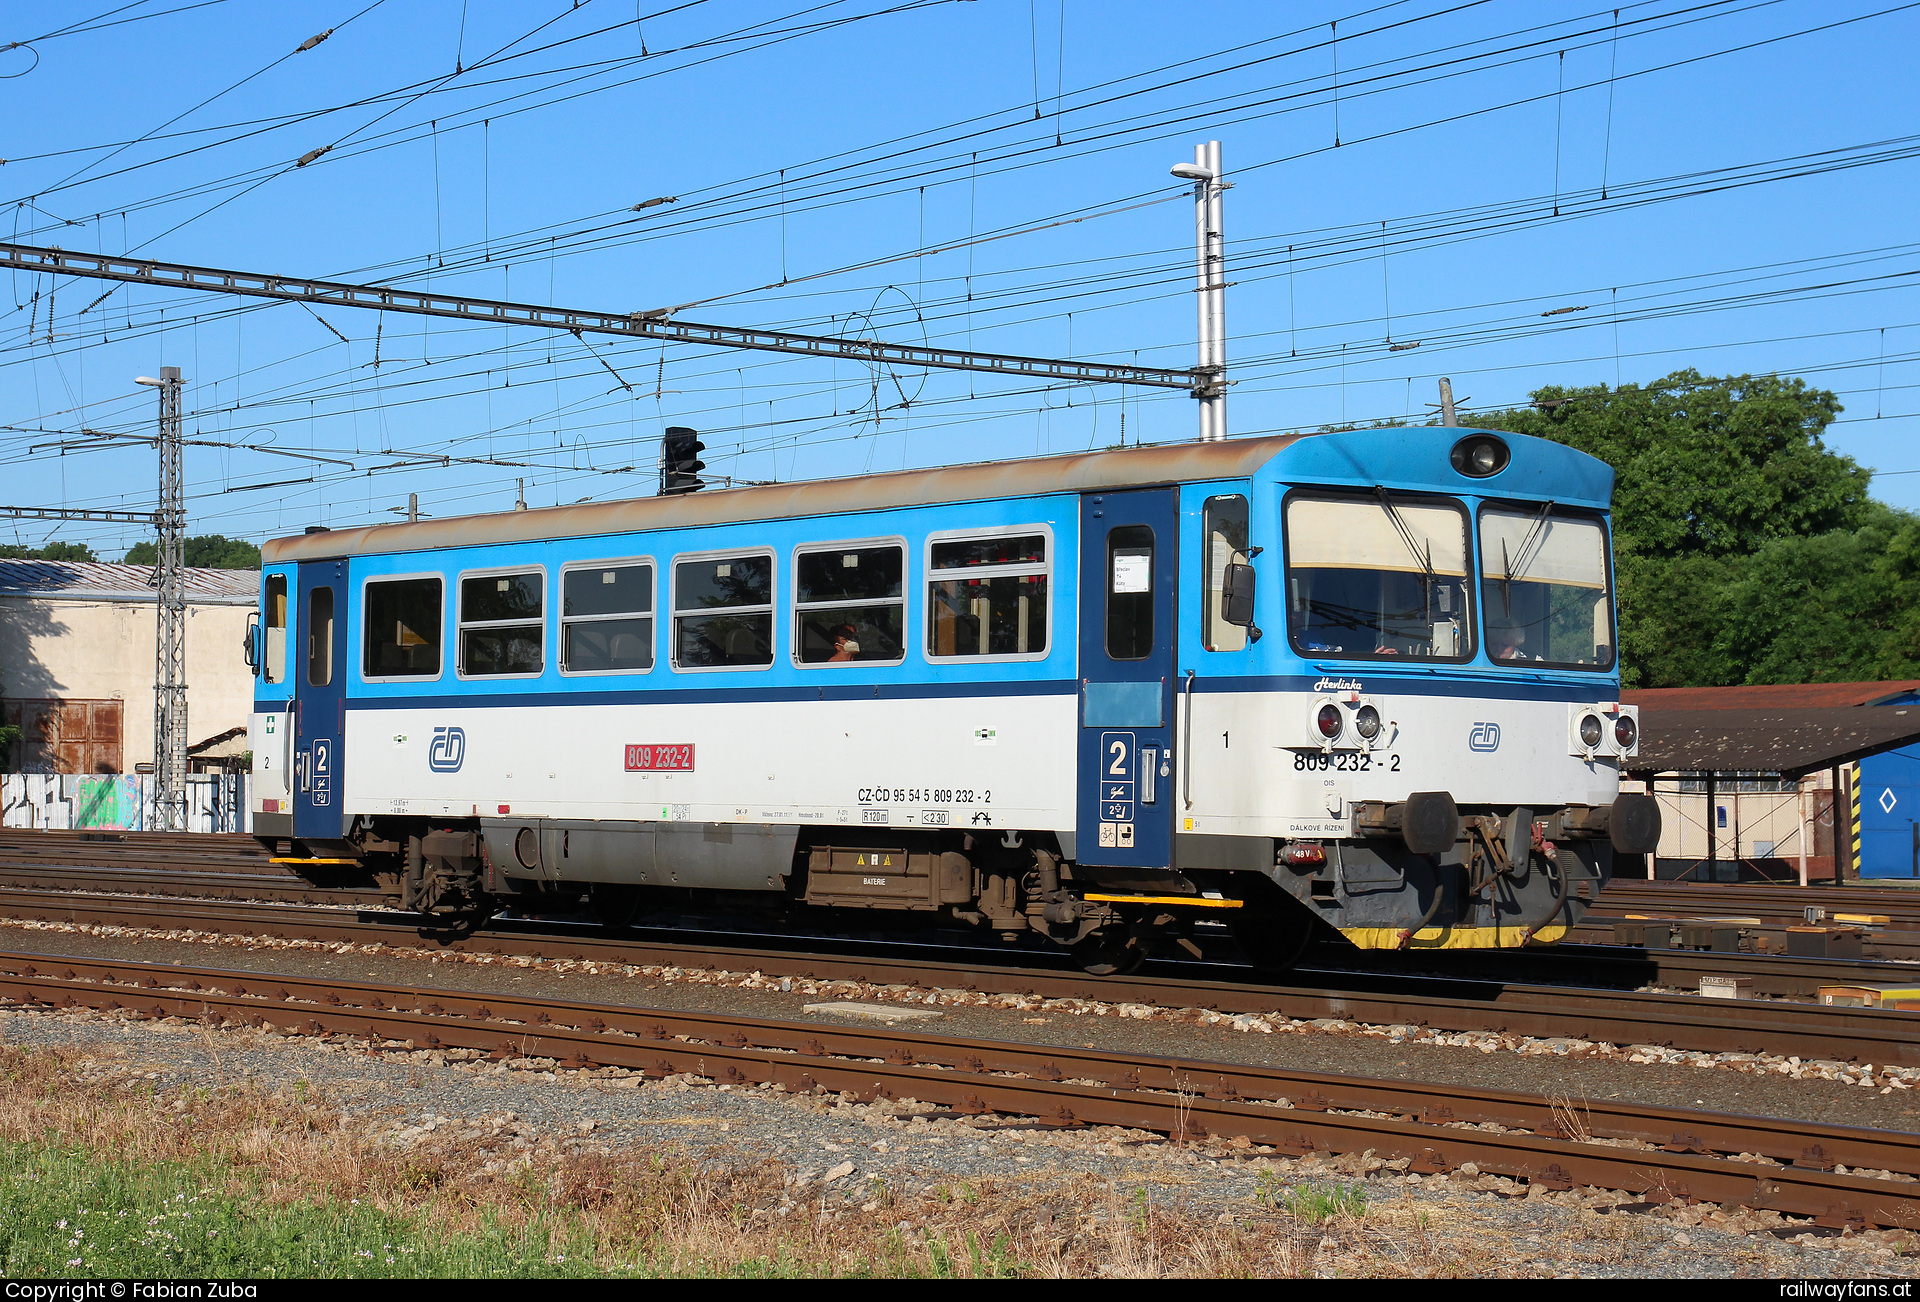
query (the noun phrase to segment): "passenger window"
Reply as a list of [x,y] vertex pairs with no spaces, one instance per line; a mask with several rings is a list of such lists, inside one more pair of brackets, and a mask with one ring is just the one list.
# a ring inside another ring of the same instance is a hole
[[286,674],[287,619],[288,613],[287,578],[283,573],[266,576],[265,585],[265,649],[262,673],[264,681],[275,684],[284,681]]
[[897,546],[861,547],[846,545],[798,552],[796,562],[794,657],[801,664],[846,663],[900,663],[904,658],[904,548]]
[[674,664],[676,668],[766,667],[772,663],[772,556],[766,553],[729,556],[677,559],[674,564],[673,612]]
[[1218,652],[1241,651],[1247,646],[1247,627],[1227,622],[1224,617],[1225,579],[1228,565],[1248,563],[1248,505],[1245,497],[1236,495],[1208,498],[1204,509],[1205,569],[1204,598],[1202,612],[1202,642],[1206,650]]
[[1034,534],[933,541],[928,579],[927,654],[934,659],[968,657],[1038,657],[1046,654],[1049,568],[1046,535]]
[[394,677],[434,677],[441,671],[442,580],[436,576],[366,583],[364,595],[364,648],[363,677],[371,679]]
[[331,683],[333,637],[334,595],[331,587],[317,587],[310,590],[307,627],[308,637],[307,678],[309,685],[325,686]]
[[637,672],[651,670],[654,658],[653,570],[652,563],[600,564],[563,572],[561,670],[568,673]]
[[1106,648],[1109,658],[1117,660],[1140,660],[1150,656],[1154,644],[1153,594],[1154,536],[1151,527],[1140,525],[1115,527],[1108,532],[1107,557]]
[[537,571],[462,576],[460,594],[460,672],[467,676],[533,675],[542,672],[544,639],[544,575]]

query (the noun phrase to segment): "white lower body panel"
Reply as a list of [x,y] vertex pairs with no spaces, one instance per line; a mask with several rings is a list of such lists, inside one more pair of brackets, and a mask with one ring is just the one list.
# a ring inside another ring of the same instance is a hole
[[[626,819],[709,822],[1071,831],[1073,827],[1077,698],[1067,696],[887,700],[347,710],[343,774],[346,808],[352,814]],[[691,763],[690,770],[629,770],[629,747],[646,747],[641,763]]]

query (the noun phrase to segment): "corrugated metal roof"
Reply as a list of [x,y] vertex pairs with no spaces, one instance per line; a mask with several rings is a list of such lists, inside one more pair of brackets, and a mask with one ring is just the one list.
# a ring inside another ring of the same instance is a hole
[[[111,563],[13,559],[0,559],[0,596],[151,602],[156,599],[154,566]],[[197,605],[254,605],[258,599],[259,571],[191,568],[184,571],[187,601]]]
[[1311,435],[1290,434],[1204,443],[1185,443],[918,470],[488,514],[429,521],[364,526],[272,540],[263,545],[264,560],[274,562],[588,536],[656,529],[846,513],[950,502],[989,500],[1251,475],[1290,443]]
[[1651,689],[1624,692],[1622,699],[1643,709],[1682,710],[1795,710],[1867,706],[1888,698],[1920,690],[1920,680]]
[[1920,705],[1869,710],[1851,706],[1821,708],[1745,710],[1642,707],[1639,755],[1625,765],[1632,773],[1714,772],[1746,771],[1798,775],[1854,761],[1920,741]]

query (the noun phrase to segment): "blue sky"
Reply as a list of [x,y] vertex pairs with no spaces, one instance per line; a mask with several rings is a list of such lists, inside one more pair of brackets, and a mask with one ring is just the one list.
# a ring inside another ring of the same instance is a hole
[[[1651,381],[1686,365],[1714,375],[1778,370],[1839,391],[1847,410],[1829,442],[1878,470],[1878,496],[1920,509],[1920,452],[1912,447],[1920,335],[1914,207],[1916,5],[1854,0],[1682,0],[1612,7],[1510,0],[1281,5],[1004,0],[848,0],[844,3],[404,0],[94,0],[0,8],[0,128],[0,187],[10,235],[22,242],[621,312],[684,304],[683,318],[1055,356],[1192,364],[1191,203],[1166,168],[1217,137],[1228,169],[1230,431],[1242,433],[1425,416],[1444,374],[1468,407],[1515,404],[1540,385]],[[130,381],[168,363],[186,372],[186,419],[188,450],[189,530],[253,538],[391,518],[413,492],[434,516],[651,493],[663,425],[703,430],[711,475],[783,480],[1105,446],[1192,436],[1194,404],[1177,393],[1035,383],[567,335],[157,290],[7,272],[0,322],[0,448],[11,504],[151,508],[152,448],[101,436],[150,433],[155,399]],[[84,540],[113,555],[143,535],[137,526],[20,524],[18,541]]]

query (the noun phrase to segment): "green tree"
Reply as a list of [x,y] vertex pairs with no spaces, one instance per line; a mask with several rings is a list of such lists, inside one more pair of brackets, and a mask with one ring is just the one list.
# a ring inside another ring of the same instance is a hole
[[1869,498],[1870,471],[1825,446],[1821,435],[1842,409],[1834,393],[1775,376],[1706,377],[1686,369],[1644,387],[1543,388],[1530,407],[1475,417],[1474,425],[1553,439],[1605,460],[1615,469],[1614,526],[1623,676],[1630,687],[1866,679],[1920,671],[1920,521]]
[[70,562],[96,562],[98,558],[91,548],[84,544],[56,541],[37,549],[28,548],[21,545],[0,545],[0,559],[37,559]]
[[[187,566],[196,568],[257,569],[261,564],[261,551],[256,544],[215,534],[186,538],[183,544],[183,560]],[[158,563],[157,544],[143,541],[130,548],[123,563],[153,565]]]
[[1534,393],[1534,406],[1475,418],[1474,424],[1554,439],[1604,460],[1617,471],[1613,521],[1620,548],[1639,556],[1750,555],[1769,540],[1858,527],[1870,517],[1869,470],[1825,447],[1821,435],[1842,408],[1833,392],[1810,388],[1802,379],[1767,376],[1712,378],[1685,369],[1645,387],[1546,388]]

